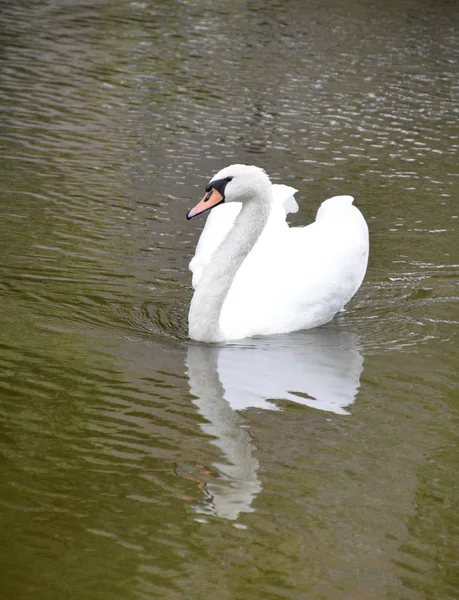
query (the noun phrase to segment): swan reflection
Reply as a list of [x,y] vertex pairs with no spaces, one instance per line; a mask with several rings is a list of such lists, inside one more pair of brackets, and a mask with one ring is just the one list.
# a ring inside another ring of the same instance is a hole
[[252,407],[273,410],[280,410],[274,400],[285,400],[341,415],[348,414],[346,408],[353,403],[357,394],[363,365],[363,357],[359,349],[359,339],[354,333],[337,331],[335,323],[330,326],[311,331],[248,340],[223,346],[189,345],[186,362],[191,393],[200,413],[208,422],[201,426],[204,432],[214,437],[214,443],[222,452],[225,462],[214,465],[221,476],[206,486],[212,503],[207,511],[224,518],[236,519],[240,512],[250,512],[252,500],[261,490],[261,484],[257,476],[258,462],[251,454],[254,449],[249,431],[243,427],[239,411]]

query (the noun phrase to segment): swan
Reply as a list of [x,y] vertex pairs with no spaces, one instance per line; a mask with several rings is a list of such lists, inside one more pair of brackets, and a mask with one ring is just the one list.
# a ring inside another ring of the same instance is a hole
[[223,169],[211,178],[202,200],[187,213],[187,220],[211,210],[197,246],[195,254],[190,263],[194,292],[189,311],[189,337],[204,342],[222,342],[255,336],[276,334],[317,327],[328,322],[343,308],[359,289],[366,272],[369,249],[368,227],[360,211],[355,207],[351,196],[335,196],[322,203],[312,224],[302,227],[288,227],[286,215],[299,209],[293,195],[298,191],[288,185],[272,184],[264,169],[250,165],[234,164]]

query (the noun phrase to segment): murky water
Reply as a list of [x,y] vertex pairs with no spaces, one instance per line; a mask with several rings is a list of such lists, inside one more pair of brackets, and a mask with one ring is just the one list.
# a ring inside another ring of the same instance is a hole
[[[162,599],[456,599],[459,595],[458,273],[459,269],[457,155],[459,16],[456,2],[282,1],[97,1],[18,0],[0,3],[1,228],[0,329],[0,542],[1,598]],[[371,256],[366,282],[345,313],[320,330],[208,348],[187,340],[186,316],[191,293],[188,265],[204,219],[186,223],[185,215],[215,171],[234,161],[262,165],[274,179],[298,187],[300,210],[291,223],[310,222],[321,201],[334,193],[352,193],[370,225]]]

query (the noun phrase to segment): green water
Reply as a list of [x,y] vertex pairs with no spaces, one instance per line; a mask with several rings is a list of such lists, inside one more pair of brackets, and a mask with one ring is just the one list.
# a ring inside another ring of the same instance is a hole
[[[455,2],[399,2],[229,1],[165,2],[0,1],[0,597],[4,599],[122,599],[457,600],[459,594],[458,183],[457,68],[459,15]],[[337,193],[354,195],[370,226],[371,256],[366,280],[346,312],[320,330],[208,348],[187,340],[187,311],[192,292],[187,268],[204,221],[184,219],[214,172],[233,161],[263,166],[274,180],[297,186],[300,212],[291,224],[310,222],[322,200]]]

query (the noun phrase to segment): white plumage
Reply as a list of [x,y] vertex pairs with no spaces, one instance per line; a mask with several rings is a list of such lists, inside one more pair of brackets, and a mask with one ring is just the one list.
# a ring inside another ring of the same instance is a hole
[[[360,286],[366,271],[369,246],[367,225],[360,211],[353,204],[352,196],[337,196],[323,202],[318,211],[315,222],[305,227],[288,227],[285,214],[299,210],[293,195],[297,190],[288,186],[271,184],[264,171],[254,166],[233,165],[224,169],[213,177],[208,187],[214,194],[213,183],[218,186],[219,192],[217,200],[224,203],[214,208],[208,218],[190,265],[195,291],[189,314],[190,337],[203,341],[219,341],[239,339],[251,336],[282,333],[319,326],[331,320],[353,296]],[[204,199],[194,210],[192,216],[209,208]]]
[[[220,205],[214,208],[209,214],[196,248],[195,254],[189,265],[192,275],[192,285],[195,290],[204,269],[210,261],[212,255],[231,229],[242,207],[242,202],[228,202]],[[298,212],[299,207],[293,195],[298,191],[292,187],[281,184],[272,184],[272,187],[275,209],[271,218],[276,216],[281,218],[285,221],[286,214]],[[277,209],[277,206],[282,206],[283,212]]]

